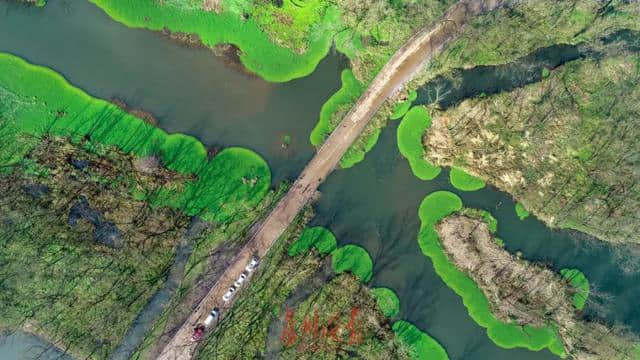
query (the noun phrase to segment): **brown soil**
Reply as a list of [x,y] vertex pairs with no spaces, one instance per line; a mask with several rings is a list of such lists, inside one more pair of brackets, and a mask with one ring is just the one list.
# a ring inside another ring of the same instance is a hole
[[158,122],[156,118],[154,117],[152,113],[139,109],[133,109],[128,106],[123,100],[114,98],[110,101],[123,110],[132,115],[152,125],[157,126]]
[[243,73],[253,78],[259,78],[256,74],[247,69],[242,63],[240,59],[241,51],[238,47],[232,44],[222,44],[216,46],[213,50],[214,54],[223,58],[223,63],[230,68]]
[[192,48],[205,48],[205,46],[200,38],[197,34],[178,32],[173,32],[166,28],[162,28],[161,34],[166,37],[173,41],[178,43],[184,46]]

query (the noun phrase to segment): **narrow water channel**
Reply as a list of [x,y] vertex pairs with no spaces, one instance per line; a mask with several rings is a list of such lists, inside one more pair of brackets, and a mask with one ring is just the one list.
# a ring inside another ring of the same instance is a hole
[[[316,121],[322,103],[339,88],[339,72],[346,65],[340,57],[328,56],[311,76],[285,84],[269,84],[227,66],[221,58],[214,57],[209,50],[186,48],[152,32],[129,29],[111,20],[99,9],[83,0],[51,0],[44,9],[24,7],[10,2],[0,2],[0,50],[18,55],[34,63],[50,67],[64,75],[70,82],[97,97],[123,99],[129,106],[152,112],[166,131],[192,134],[209,146],[243,146],[259,152],[271,166],[275,183],[285,179],[294,179],[314,153],[307,138]],[[313,222],[330,228],[342,243],[358,243],[368,249],[374,261],[374,278],[371,285],[390,287],[398,293],[401,303],[400,318],[408,320],[429,333],[444,346],[452,359],[545,359],[554,357],[547,351],[533,352],[521,349],[505,350],[494,345],[468,315],[459,297],[445,285],[435,273],[427,257],[422,254],[417,243],[418,218],[417,209],[424,196],[435,190],[449,190],[459,194],[467,206],[488,209],[499,221],[498,236],[504,239],[509,251],[522,251],[525,258],[551,263],[556,268],[579,267],[594,285],[610,297],[610,311],[604,315],[607,320],[621,322],[640,332],[640,315],[633,305],[640,294],[640,275],[637,270],[624,272],[616,262],[616,252],[606,245],[571,232],[550,230],[532,216],[523,222],[516,218],[510,197],[489,187],[473,193],[461,193],[450,187],[446,172],[433,181],[426,182],[416,179],[396,148],[396,122],[384,130],[378,143],[363,162],[350,169],[335,172],[321,188],[323,196],[316,205],[317,215]],[[284,135],[292,136],[292,143],[286,150],[281,147]],[[0,342],[0,354],[12,353]],[[587,314],[595,311],[588,306]]]

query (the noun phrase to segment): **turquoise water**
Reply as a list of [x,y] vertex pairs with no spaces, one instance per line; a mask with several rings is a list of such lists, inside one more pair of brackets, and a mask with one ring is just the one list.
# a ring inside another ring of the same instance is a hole
[[[268,161],[274,174],[274,183],[295,177],[315,152],[307,138],[316,121],[322,103],[339,88],[339,72],[346,66],[342,58],[332,55],[326,58],[312,76],[284,84],[269,84],[234,69],[205,49],[185,48],[153,32],[129,29],[111,20],[97,8],[81,0],[51,0],[43,10],[0,1],[0,50],[21,56],[32,62],[50,67],[62,74],[75,85],[98,97],[122,99],[132,107],[141,108],[154,114],[161,127],[169,131],[193,134],[210,147],[243,146],[255,150]],[[395,138],[397,124],[393,123],[383,131],[378,143],[364,161],[350,169],[335,172],[321,187],[323,195],[316,205],[317,215],[313,222],[331,228],[341,243],[361,243],[371,254],[375,264],[372,285],[392,287],[402,300],[400,318],[409,320],[435,337],[446,349],[452,359],[545,359],[554,357],[547,351],[535,352],[520,349],[506,350],[495,346],[468,315],[459,297],[442,282],[418,247],[416,239],[418,226],[417,210],[420,202],[431,191],[444,189],[458,193],[466,205],[490,210],[499,220],[498,236],[505,240],[508,251],[523,251],[524,257],[549,263],[555,268],[578,267],[605,296],[587,306],[586,316],[600,316],[612,322],[622,322],[640,333],[640,317],[633,301],[640,296],[640,275],[635,261],[631,260],[619,266],[619,258],[630,251],[615,249],[578,233],[550,230],[532,216],[523,222],[516,218],[510,196],[489,187],[473,193],[459,193],[449,185],[446,172],[431,182],[420,181],[412,175],[407,163],[399,154]],[[292,144],[284,150],[281,145],[285,134],[292,136]],[[7,346],[0,343],[0,354],[9,354]]]

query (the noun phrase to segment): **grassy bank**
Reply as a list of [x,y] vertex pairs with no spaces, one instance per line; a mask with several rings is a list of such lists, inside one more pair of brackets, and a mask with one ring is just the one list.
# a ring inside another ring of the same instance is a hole
[[[107,358],[146,302],[165,279],[174,260],[175,249],[186,230],[187,217],[196,215],[210,222],[218,235],[247,227],[263,206],[270,184],[270,171],[263,159],[249,150],[238,148],[225,149],[210,161],[205,147],[193,137],[176,134],[171,135],[129,114],[112,104],[89,96],[49,69],[31,65],[12,55],[0,54],[0,136],[5,144],[0,151],[0,179],[5,185],[0,217],[10,226],[2,227],[0,235],[3,244],[0,256],[7,265],[6,280],[3,284],[2,326],[13,328],[24,326],[59,344],[71,353],[84,357]],[[188,274],[200,273],[207,255],[221,243],[220,236],[204,236],[193,240],[193,253],[186,265]]]
[[485,182],[479,178],[469,174],[463,170],[457,167],[453,167],[450,171],[449,176],[451,184],[457,189],[463,191],[475,191],[481,189],[485,187]]
[[557,44],[574,44],[595,39],[603,34],[626,28],[639,30],[640,25],[636,20],[640,13],[640,9],[632,3],[619,0],[604,3],[596,0],[571,0],[559,2],[552,0],[528,0],[516,2],[506,7],[478,17],[462,30],[458,38],[452,42],[443,53],[437,56],[421,78],[416,79],[415,83],[421,83],[439,73],[445,73],[451,69],[485,65],[505,64],[530,53],[537,49]]
[[590,287],[589,282],[585,275],[580,270],[576,269],[562,269],[560,272],[563,277],[569,281],[570,285],[574,288],[573,303],[574,307],[578,310],[582,310],[584,307],[588,298],[590,291]]
[[608,49],[603,58],[572,61],[555,70],[545,79],[511,92],[465,100],[454,108],[433,112],[433,125],[426,137],[424,146],[428,158],[438,165],[464,164],[463,168],[512,195],[519,203],[519,216],[525,217],[524,208],[553,227],[571,228],[585,232],[607,241],[637,243],[635,210],[640,202],[637,189],[639,159],[628,154],[634,153],[634,142],[629,140],[640,135],[640,128],[635,120],[640,115],[640,86],[640,56],[622,45]]
[[351,70],[347,69],[341,73],[342,87],[329,98],[323,105],[321,109],[318,122],[315,126],[310,135],[310,142],[315,146],[320,146],[351,108],[352,104],[360,97],[364,89],[363,85],[355,78]]
[[[313,71],[321,59],[325,57],[331,45],[334,33],[330,25],[339,20],[339,15],[335,7],[329,7],[322,18],[318,18],[314,33],[306,47],[306,52],[299,54],[288,48],[274,44],[269,37],[260,27],[257,21],[252,17],[245,19],[243,9],[234,9],[230,1],[222,2],[226,9],[219,13],[205,11],[198,6],[190,7],[187,1],[163,4],[153,0],[142,0],[133,2],[112,0],[90,0],[101,8],[112,18],[130,27],[145,28],[156,31],[167,29],[172,32],[197,34],[204,45],[211,47],[221,44],[233,44],[241,50],[240,57],[241,62],[248,70],[257,74],[268,81],[281,82],[308,75]],[[249,10],[250,5],[246,5]]]
[[437,273],[449,287],[462,297],[464,305],[475,322],[487,329],[487,333],[493,342],[500,346],[505,348],[524,347],[531,350],[539,350],[547,348],[556,355],[566,356],[564,348],[553,327],[549,326],[543,327],[522,326],[512,323],[506,323],[499,320],[491,313],[489,303],[482,291],[471,278],[456,268],[447,258],[439,242],[438,235],[435,229],[436,223],[447,216],[462,209],[462,202],[458,196],[452,193],[444,191],[439,191],[428,195],[422,202],[419,209],[421,224],[418,240],[420,247],[424,254],[430,258]]
[[[37,137],[47,134],[70,137],[74,140],[90,139],[92,143],[115,146],[125,152],[140,157],[154,156],[169,169],[180,173],[192,175],[194,179],[183,184],[170,184],[146,195],[145,200],[159,206],[169,206],[183,211],[189,216],[198,215],[207,220],[222,222],[228,220],[240,210],[255,206],[267,192],[271,181],[269,167],[260,156],[249,150],[240,148],[227,148],[209,161],[206,147],[193,137],[180,134],[169,134],[125,112],[113,104],[90,96],[69,84],[64,78],[49,69],[29,64],[17,57],[7,54],[0,54],[0,91],[3,96],[2,108],[3,122],[0,131],[4,134],[26,134]],[[0,151],[0,164],[14,164],[34,144],[27,142],[21,142]]]
[[424,135],[431,126],[431,118],[425,107],[414,107],[406,113],[397,129],[397,141],[400,152],[409,162],[411,169],[415,176],[422,180],[431,180],[438,176],[442,168],[433,165],[432,163],[424,159],[424,149],[422,139]]
[[[391,332],[386,319],[377,307],[370,289],[363,285],[360,279],[350,274],[333,275],[326,281],[322,268],[328,268],[328,252],[319,250],[335,247],[335,238],[330,231],[320,227],[308,228],[303,227],[312,214],[308,212],[295,222],[277,242],[263,261],[259,271],[253,278],[248,288],[242,292],[233,308],[205,341],[198,353],[197,358],[229,359],[238,357],[249,358],[268,356],[302,359],[316,357],[320,354],[327,359],[339,358],[347,353],[375,359],[392,358],[403,359],[407,358],[406,352]],[[340,334],[329,333],[328,326],[344,329]],[[358,321],[359,336],[351,335],[356,328],[354,321]],[[236,345],[242,341],[242,348]]]

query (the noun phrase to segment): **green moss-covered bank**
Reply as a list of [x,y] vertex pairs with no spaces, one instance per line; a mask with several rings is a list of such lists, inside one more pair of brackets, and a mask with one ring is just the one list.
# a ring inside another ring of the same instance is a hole
[[418,241],[421,249],[431,260],[436,271],[446,284],[460,296],[471,317],[481,326],[486,328],[489,337],[498,345],[505,348],[524,347],[531,350],[540,350],[546,347],[555,354],[561,356],[565,356],[564,348],[553,327],[549,326],[539,328],[502,322],[492,315],[488,301],[482,291],[471,278],[456,268],[447,258],[439,242],[438,234],[435,229],[436,223],[445,217],[462,209],[462,201],[457,195],[443,190],[429,194],[422,202],[419,209],[421,225]]
[[396,316],[399,312],[400,308],[400,303],[398,298],[394,291],[388,288],[381,287],[379,288],[374,288],[371,290],[374,297],[377,305],[380,310],[384,315],[388,317],[392,317]]
[[313,71],[321,59],[325,57],[331,45],[335,31],[330,28],[331,24],[340,20],[336,7],[329,7],[318,24],[319,28],[309,43],[306,52],[299,54],[285,47],[274,44],[266,33],[262,31],[254,18],[243,19],[242,12],[247,9],[233,9],[230,2],[223,2],[226,8],[223,12],[204,11],[198,6],[188,6],[187,2],[171,4],[165,4],[152,0],[125,1],[113,0],[90,0],[116,20],[130,27],[159,31],[167,28],[170,32],[196,34],[205,45],[211,47],[220,44],[233,44],[241,50],[240,59],[245,67],[268,81],[282,82],[308,75]]
[[392,120],[400,119],[408,112],[411,107],[412,103],[416,100],[417,96],[417,92],[415,90],[408,93],[407,99],[395,105],[391,114],[389,118]]
[[359,98],[365,88],[354,76],[351,70],[347,69],[342,71],[341,76],[342,84],[341,88],[328,99],[323,105],[321,109],[318,122],[310,134],[310,142],[315,146],[320,146],[350,109],[353,102]]
[[288,250],[288,256],[295,256],[309,251],[311,247],[315,248],[320,254],[328,254],[335,250],[337,246],[336,238],[331,231],[323,227],[317,226],[318,227],[305,228],[301,235],[296,241],[292,243]]
[[454,166],[450,171],[449,175],[451,184],[457,189],[463,191],[475,191],[484,188],[485,184],[483,180],[469,174],[463,170]]
[[399,320],[394,323],[392,327],[393,331],[411,348],[411,358],[415,360],[448,360],[449,358],[443,347],[436,341],[428,335],[420,330],[412,324],[403,320]]
[[423,134],[428,130],[431,125],[431,118],[424,107],[413,107],[405,115],[397,129],[397,140],[399,149],[401,153],[409,162],[411,168],[415,176],[422,180],[432,180],[440,173],[441,169],[423,158],[424,152],[422,140]]
[[516,203],[515,207],[515,211],[517,216],[520,220],[523,220],[530,216],[530,214],[526,209],[521,203]]
[[[262,158],[250,150],[239,148],[227,148],[210,161],[207,156],[207,149],[195,138],[180,134],[169,134],[125,112],[113,104],[90,96],[69,84],[64,78],[49,69],[29,64],[17,57],[0,53],[0,91],[3,95],[2,108],[3,119],[2,134],[27,134],[37,137],[47,134],[66,136],[76,139],[85,138],[97,143],[116,146],[123,151],[141,157],[154,156],[170,170],[192,175],[193,179],[179,186],[170,183],[151,194],[147,200],[158,206],[164,205],[183,210],[188,215],[198,215],[209,220],[221,222],[227,220],[240,209],[257,205],[267,192],[271,182],[270,169]],[[0,164],[16,163],[33,146],[33,142],[16,142],[0,150]]]
[[205,147],[193,137],[176,134],[171,135],[125,112],[111,103],[89,96],[49,69],[32,65],[12,55],[0,54],[0,137],[4,145],[0,149],[0,179],[6,192],[0,213],[4,225],[0,230],[0,260],[7,267],[0,309],[3,327],[22,327],[62,343],[70,353],[83,357],[107,358],[144,305],[163,282],[173,262],[176,247],[184,233],[189,216],[197,215],[213,224],[215,236],[207,235],[194,241],[193,252],[186,265],[188,278],[201,274],[211,250],[228,239],[240,234],[257,215],[270,185],[270,170],[262,158],[247,149],[227,148],[209,161]]
[[584,307],[588,298],[590,291],[590,285],[588,280],[584,274],[580,270],[576,269],[562,269],[560,272],[563,277],[569,281],[570,285],[574,288],[573,303],[574,307],[578,310],[582,310]]
[[364,283],[369,282],[372,276],[372,272],[373,266],[372,261],[367,251],[359,245],[348,244],[347,245],[340,247],[332,252],[332,266],[335,272],[339,274],[345,272],[350,272],[360,279]]

